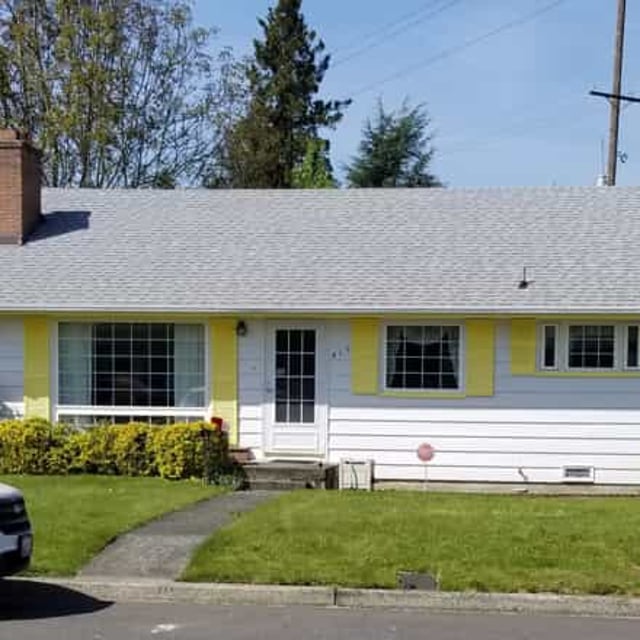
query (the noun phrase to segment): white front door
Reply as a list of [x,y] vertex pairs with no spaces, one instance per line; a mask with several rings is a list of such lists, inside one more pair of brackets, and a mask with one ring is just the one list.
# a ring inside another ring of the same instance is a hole
[[322,346],[323,331],[321,326],[304,323],[275,323],[269,329],[267,358],[265,448],[267,453],[284,453],[316,456],[324,454],[327,421],[325,365]]

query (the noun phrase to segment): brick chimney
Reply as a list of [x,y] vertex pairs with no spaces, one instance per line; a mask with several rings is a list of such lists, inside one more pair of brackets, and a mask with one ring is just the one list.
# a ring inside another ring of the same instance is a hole
[[12,129],[0,129],[0,244],[24,243],[41,218],[41,174],[40,153],[24,135]]

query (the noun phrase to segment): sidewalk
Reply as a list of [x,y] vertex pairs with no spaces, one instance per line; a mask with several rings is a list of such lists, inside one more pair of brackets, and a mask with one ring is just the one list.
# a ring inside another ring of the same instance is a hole
[[243,513],[276,496],[280,492],[257,490],[224,494],[161,517],[118,538],[94,558],[79,574],[80,578],[105,577],[133,580],[140,578],[153,578],[169,580],[178,578],[186,567],[195,549],[216,530],[231,522],[235,514]]

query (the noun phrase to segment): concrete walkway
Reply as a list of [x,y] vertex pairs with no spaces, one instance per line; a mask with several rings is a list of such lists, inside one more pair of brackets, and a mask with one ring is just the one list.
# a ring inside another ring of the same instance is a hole
[[80,573],[80,577],[148,578],[176,579],[186,567],[195,549],[216,530],[231,522],[235,514],[251,510],[282,492],[258,490],[230,493],[207,500],[161,517],[118,538],[93,559]]

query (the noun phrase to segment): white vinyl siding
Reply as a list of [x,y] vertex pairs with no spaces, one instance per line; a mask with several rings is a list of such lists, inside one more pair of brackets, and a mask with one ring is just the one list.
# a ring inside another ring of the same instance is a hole
[[251,448],[256,458],[262,458],[264,449],[265,425],[266,412],[264,408],[267,369],[266,364],[267,353],[266,340],[266,323],[261,320],[247,321],[247,334],[238,338],[238,400],[239,422],[239,447]]
[[0,419],[9,417],[22,415],[24,411],[24,335],[22,319],[0,319]]
[[[341,458],[374,459],[377,480],[424,480],[424,468],[415,455],[420,443],[429,442],[436,448],[436,455],[429,467],[429,479],[443,481],[561,483],[565,466],[588,466],[595,468],[595,482],[602,484],[640,484],[640,377],[602,377],[512,376],[510,370],[510,322],[498,322],[496,335],[495,392],[494,397],[469,397],[460,399],[395,397],[354,395],[351,389],[351,332],[348,320],[325,321],[329,385],[328,460],[338,463]],[[257,458],[263,458],[265,369],[265,324],[259,320],[248,322],[248,335],[239,339],[239,382],[240,446],[251,447]]]
[[595,482],[606,484],[640,484],[640,377],[609,378],[579,377],[512,376],[510,370],[510,327],[508,321],[498,323],[496,336],[495,393],[493,397],[469,397],[461,399],[427,398],[422,399],[353,395],[350,388],[351,365],[348,350],[350,335],[348,323],[335,321],[329,324],[331,376],[330,381],[329,448],[331,461],[338,462],[342,458],[375,459],[375,478],[382,480],[423,480],[424,468],[417,458],[416,449],[423,442],[432,443],[437,453],[429,468],[429,479],[442,481],[513,482],[562,482],[563,466],[591,466],[595,468]]

